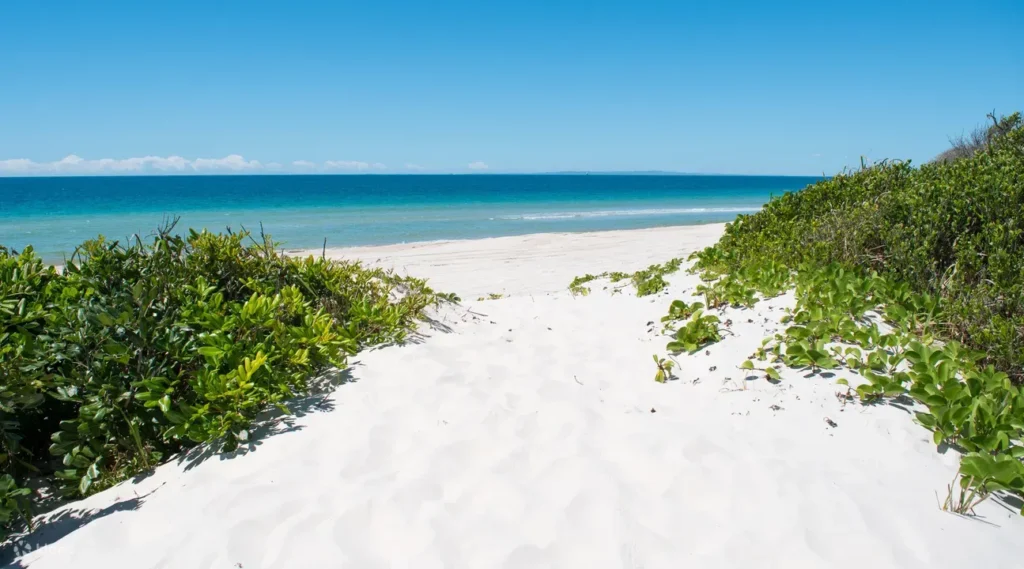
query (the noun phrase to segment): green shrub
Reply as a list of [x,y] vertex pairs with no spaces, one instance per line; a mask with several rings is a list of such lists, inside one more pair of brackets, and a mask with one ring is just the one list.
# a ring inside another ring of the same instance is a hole
[[845,173],[773,200],[756,214],[741,216],[728,226],[719,244],[698,254],[698,269],[713,274],[741,272],[752,264],[773,261],[787,266],[839,264],[850,269],[871,271],[905,286],[905,293],[927,296],[934,307],[942,306],[941,318],[932,317],[944,337],[986,352],[985,362],[1010,375],[1018,383],[1024,380],[1024,154],[1024,129],[1019,112],[1001,120],[987,146],[970,157],[913,168],[909,163],[888,161],[851,173]]
[[199,443],[221,441],[226,451],[249,439],[249,429],[257,414],[273,405],[287,412],[286,400],[312,391],[314,381],[330,368],[345,366],[347,357],[364,346],[405,340],[427,307],[448,296],[434,294],[423,282],[353,263],[281,256],[268,237],[259,242],[244,233],[221,235],[193,231],[181,238],[165,227],[149,243],[136,239],[126,245],[97,238],[80,246],[62,274],[43,264],[30,248],[18,253],[0,248],[0,523],[28,510],[27,493],[16,483],[28,476],[43,476],[72,498],[86,495],[148,468],[175,453]]

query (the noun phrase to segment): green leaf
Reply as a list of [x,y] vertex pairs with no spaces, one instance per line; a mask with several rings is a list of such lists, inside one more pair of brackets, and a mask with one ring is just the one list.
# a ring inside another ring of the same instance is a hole
[[78,490],[81,495],[86,495],[93,482],[92,478],[88,476],[83,476],[80,480]]
[[[920,423],[925,427],[929,429],[934,429],[935,423],[936,425],[935,419],[932,415],[925,413],[918,412],[914,415]],[[935,443],[938,444],[938,442]]]
[[946,400],[943,396],[939,395],[929,395],[921,402],[925,403],[929,407],[940,407],[946,404]]
[[183,423],[186,421],[186,417],[178,411],[171,409],[165,409],[164,413],[168,420],[173,424],[178,425]]
[[211,346],[204,346],[197,349],[198,353],[202,355],[207,357],[216,358],[222,356],[224,352],[219,348]]

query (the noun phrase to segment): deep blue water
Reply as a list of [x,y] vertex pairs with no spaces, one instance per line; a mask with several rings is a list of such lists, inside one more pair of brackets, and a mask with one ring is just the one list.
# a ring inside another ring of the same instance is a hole
[[545,232],[610,230],[729,221],[739,214],[756,211],[774,195],[797,190],[820,179],[806,177],[650,175],[337,175],[333,176],[195,176],[0,178],[0,244],[20,250],[30,243],[46,260],[59,261],[83,240],[102,234],[115,240],[136,233],[147,235],[168,216],[180,216],[179,228],[258,229],[259,224],[286,248],[320,247],[325,237],[329,246],[384,244],[445,239],[463,239]]

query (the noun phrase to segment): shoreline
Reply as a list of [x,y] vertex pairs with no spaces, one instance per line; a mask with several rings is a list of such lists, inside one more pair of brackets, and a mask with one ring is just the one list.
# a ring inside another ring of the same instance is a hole
[[[622,246],[638,245],[650,245],[648,237],[682,238],[688,254],[704,246],[692,247],[693,243],[701,242],[711,236],[716,240],[724,230],[726,223],[706,223],[633,229],[571,232],[543,232],[518,235],[475,238],[419,241],[378,245],[365,245],[319,248],[283,248],[283,254],[294,257],[319,256],[325,253],[330,260],[357,260],[371,265],[401,270],[403,274],[421,278],[431,277],[418,271],[422,269],[439,276],[444,281],[451,281],[443,271],[438,273],[433,265],[438,262],[441,255],[456,255],[473,249],[477,243],[512,249],[521,245],[554,242],[570,237],[579,243],[574,253],[576,257],[588,257],[587,246],[596,246],[609,239],[617,238],[622,240]],[[608,269],[590,268],[569,276],[565,286],[576,276],[591,272],[601,272]],[[650,264],[666,261],[658,255],[640,255]],[[66,265],[60,262],[43,261],[61,273]],[[647,265],[636,265],[632,259],[626,259],[627,269],[636,270]],[[582,262],[571,266],[588,266],[595,263]],[[541,292],[550,292],[557,289],[544,288]],[[453,290],[437,289],[441,292],[458,292]],[[567,274],[572,271],[568,269],[560,272]]]

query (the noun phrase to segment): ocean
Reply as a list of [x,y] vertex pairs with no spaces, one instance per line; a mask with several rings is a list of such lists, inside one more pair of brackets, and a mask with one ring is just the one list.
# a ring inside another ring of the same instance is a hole
[[545,232],[577,232],[722,222],[734,219],[738,214],[755,212],[774,195],[799,189],[821,178],[801,177],[672,175],[331,175],[187,176],[0,178],[0,245],[20,250],[30,244],[46,261],[59,262],[83,241],[101,234],[112,240],[136,234],[148,235],[167,218],[180,217],[178,230],[205,228],[214,231],[249,229],[258,232],[260,226],[285,248],[319,248],[325,241],[331,247],[490,237]]

